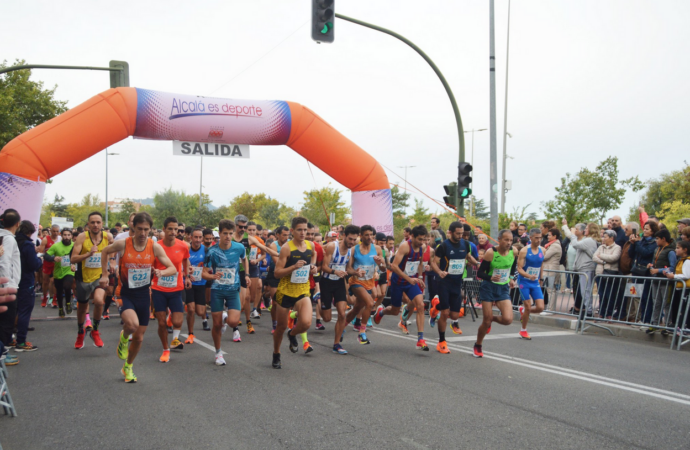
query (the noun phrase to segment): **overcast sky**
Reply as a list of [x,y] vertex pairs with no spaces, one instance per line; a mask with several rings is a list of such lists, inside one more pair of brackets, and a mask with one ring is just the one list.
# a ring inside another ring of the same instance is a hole
[[[0,58],[13,62],[17,58],[36,64],[107,66],[109,60],[129,61],[131,86],[175,93],[232,98],[290,100],[306,105],[382,163],[402,175],[401,165],[412,165],[407,180],[432,197],[442,199],[443,185],[457,178],[458,142],[453,113],[446,93],[433,71],[414,51],[392,37],[338,19],[335,24],[335,44],[318,46],[310,39],[310,0],[107,2],[67,1],[0,2]],[[508,141],[508,177],[514,184],[507,197],[507,211],[532,203],[527,211],[539,211],[540,203],[552,197],[561,177],[584,166],[591,168],[610,155],[619,156],[621,177],[640,176],[644,181],[680,167],[688,154],[687,136],[688,70],[690,1],[542,1],[520,0],[512,2],[509,80],[508,130],[514,137]],[[489,2],[476,0],[337,0],[335,11],[394,30],[421,46],[444,73],[457,99],[465,128],[489,128]],[[300,205],[305,190],[337,183],[315,168],[315,184],[305,160],[287,147],[254,147],[249,160],[205,159],[203,185],[217,207],[244,191],[265,193],[292,206]],[[127,139],[109,148],[120,155],[110,158],[110,198],[144,198],[168,187],[192,193],[199,191],[199,162],[172,155],[172,143]],[[45,191],[49,200],[57,193],[73,203],[88,192],[105,195],[105,156],[102,152],[58,175]],[[72,107],[109,88],[108,72],[34,70],[32,79],[44,81],[47,87],[58,85],[56,96]],[[496,1],[496,44],[498,151],[501,159],[505,82],[507,0]],[[474,192],[489,203],[489,131],[474,135]],[[619,212],[624,215],[639,196],[630,192]],[[467,159],[471,158],[471,137],[466,135]],[[390,182],[402,182],[395,174],[388,173]],[[441,209],[425,198],[432,212]]]

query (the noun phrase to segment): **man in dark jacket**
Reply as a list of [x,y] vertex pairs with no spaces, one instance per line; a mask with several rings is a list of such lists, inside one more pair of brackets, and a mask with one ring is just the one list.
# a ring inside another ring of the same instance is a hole
[[622,249],[625,244],[629,240],[625,230],[622,227],[622,220],[620,216],[614,216],[611,220],[611,228],[617,235],[614,241],[617,245],[619,245]]
[[20,252],[21,264],[21,277],[18,290],[17,299],[17,342],[15,350],[18,352],[33,351],[38,348],[26,340],[30,318],[35,304],[35,272],[42,268],[43,261],[37,256],[36,247],[31,237],[37,230],[30,221],[26,220],[21,222],[16,234],[17,244]]

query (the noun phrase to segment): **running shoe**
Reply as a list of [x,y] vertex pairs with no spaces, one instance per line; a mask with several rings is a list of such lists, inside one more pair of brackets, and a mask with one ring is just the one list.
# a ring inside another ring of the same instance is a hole
[[173,329],[172,326],[167,326],[167,330],[168,334],[172,334],[173,333]]
[[437,320],[438,320],[440,316],[434,308],[432,311],[433,312],[437,314],[434,314],[430,313],[429,319],[429,323],[431,328],[435,328]]
[[176,338],[172,340],[171,345],[170,344],[171,349],[177,349],[181,350],[184,348],[184,344],[178,339],[180,338]]
[[661,335],[664,336],[668,336],[672,333],[670,331],[666,329],[662,329],[661,331]]
[[[221,331],[221,332],[223,335],[226,331],[228,327],[227,320],[228,317],[227,312],[223,311],[222,317],[222,321],[223,325]],[[240,324],[237,325],[240,326]]]
[[59,317],[61,318],[65,318],[65,312],[63,308],[60,308],[59,311]]
[[125,362],[120,372],[124,375],[126,384],[127,383],[133,383],[137,382],[137,378],[133,373],[132,369],[132,365],[130,365]]
[[454,334],[458,334],[458,335],[462,334],[462,330],[460,328],[458,323],[456,322],[451,322],[451,330],[452,330]]
[[429,310],[429,314],[431,318],[432,317],[436,318],[438,314],[438,310],[436,308],[440,301],[438,295],[435,295],[431,302],[431,306]]
[[358,340],[360,344],[365,345],[370,344],[370,342],[367,337],[366,335],[367,334],[363,332],[358,335]]
[[100,348],[104,347],[104,344],[100,336],[100,332],[96,330],[93,330],[90,332],[90,336],[94,343],[94,346]]
[[65,307],[65,311],[67,315],[73,314],[72,313],[73,311],[71,302],[69,301],[67,301]]
[[172,316],[169,312],[167,316],[166,323],[167,327],[171,329],[173,326],[172,320]]
[[646,334],[650,335],[654,334],[657,330],[657,328],[652,326],[651,326],[645,330]]
[[215,359],[215,364],[218,366],[222,366],[226,365],[226,362],[222,354],[216,354]]
[[93,330],[93,328],[92,323],[90,319],[87,319],[84,327],[85,331],[89,331]]
[[520,320],[522,320],[524,313],[524,305],[521,305],[518,309],[520,316]]
[[405,323],[401,321],[398,322],[398,327],[405,335],[409,335],[409,332],[407,327]]
[[429,347],[427,345],[425,340],[423,339],[419,339],[416,345],[417,349],[424,351],[429,351]]
[[120,339],[117,348],[117,355],[120,359],[125,360],[127,359],[128,355],[128,340],[123,341],[122,337],[124,332],[122,330],[120,334]]
[[15,348],[15,351],[20,352],[29,352],[34,351],[38,349],[38,347],[27,341],[27,342],[22,343],[18,343]]
[[339,344],[335,344],[337,345],[334,345],[332,350],[333,352],[341,355],[345,355],[349,353]]
[[17,344],[16,340],[13,339],[7,346],[9,348],[15,348]]
[[6,366],[13,366],[18,364],[19,363],[19,359],[17,355],[7,354],[5,357],[4,362]]
[[206,331],[210,331],[211,329],[209,325],[207,320],[205,320],[202,322],[203,326],[203,330]]
[[186,344],[193,344],[194,342],[194,336],[193,334],[189,334],[187,338],[184,342]]
[[459,313],[459,317],[461,318],[465,316],[465,308],[463,307],[461,307]]
[[75,349],[81,349],[84,347],[84,343],[85,333],[78,333],[78,335],[77,339],[75,343]]
[[318,331],[323,331],[325,330],[325,326],[320,322],[317,322],[315,328]]
[[382,315],[384,308],[381,304],[377,309],[376,313],[374,316],[374,321],[377,325],[380,324],[381,321],[383,316]]
[[43,296],[45,297],[42,298],[41,307],[45,308],[47,305],[47,297]]
[[310,345],[308,341],[305,341],[303,345],[303,349],[305,353],[305,354],[309,353],[313,351],[313,347]]
[[482,346],[480,345],[475,344],[473,350],[473,356],[477,358],[480,358],[484,356],[482,349]]
[[527,331],[520,331],[519,333],[519,337],[522,339],[531,340],[531,338]]
[[241,336],[239,330],[235,330],[233,333],[233,342],[241,342]]
[[168,363],[170,360],[170,351],[168,350],[164,350],[159,360],[162,363]]
[[273,357],[272,366],[274,369],[281,369],[281,360],[280,353],[273,353]]
[[298,344],[296,336],[291,335],[288,331],[287,336],[289,340],[289,348],[292,353],[296,353],[298,352],[299,344]]
[[241,318],[238,322],[237,327],[241,327],[242,325],[242,323]]
[[155,316],[153,312],[151,312],[149,316],[150,321],[151,320],[154,320],[155,318]]
[[409,314],[408,310],[407,305],[403,305],[402,310],[402,320],[406,322],[409,318]]
[[487,336],[491,331],[491,326],[489,327],[488,328],[486,332]]
[[290,312],[288,316],[287,328],[291,330],[292,329],[294,328],[295,319],[292,316],[292,312]]
[[108,311],[106,310],[104,311],[102,316],[103,320],[110,320],[110,316]]
[[436,347],[436,350],[441,353],[444,354],[449,354],[450,352],[449,348],[448,350],[447,342],[445,341],[441,342],[439,342]]
[[247,330],[248,334],[255,334],[255,330],[252,324],[250,323],[248,323],[247,326]]
[[261,318],[261,314],[256,310],[258,309],[253,309],[251,313],[250,314],[250,318],[253,319],[259,319]]
[[368,319],[367,323],[367,327],[369,327],[369,328],[373,327],[371,316]]

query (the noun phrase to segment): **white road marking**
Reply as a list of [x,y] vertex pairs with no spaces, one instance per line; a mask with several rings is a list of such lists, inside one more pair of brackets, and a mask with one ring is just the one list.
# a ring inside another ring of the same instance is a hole
[[[215,353],[216,351],[215,347],[204,342],[196,338],[196,335],[194,339],[194,344],[187,344],[190,345],[199,344],[199,345],[212,351]],[[180,336],[186,338],[189,336],[186,334],[182,334],[181,332]],[[224,355],[228,353],[226,352],[221,349],[221,355],[222,353]]]
[[[690,396],[674,392],[628,382],[585,372],[578,371],[524,359],[516,358],[502,354],[484,351],[484,358],[488,359],[492,359],[540,371],[593,383],[640,394],[690,406]],[[375,329],[371,328],[370,331],[408,340],[415,341],[416,337],[392,332],[389,330]],[[463,347],[454,344],[448,345],[449,349],[458,351],[473,355],[473,349],[468,347]],[[437,343],[438,341],[434,339],[427,339],[428,342]]]
[[[530,337],[549,337],[573,335],[576,334],[572,331],[554,331],[550,332],[536,332],[530,333]],[[517,333],[505,333],[501,334],[490,334],[485,336],[485,340],[510,339],[517,339],[519,338]],[[468,341],[475,342],[477,337],[476,335],[463,335],[455,337],[455,336],[446,338],[446,342],[463,342]]]

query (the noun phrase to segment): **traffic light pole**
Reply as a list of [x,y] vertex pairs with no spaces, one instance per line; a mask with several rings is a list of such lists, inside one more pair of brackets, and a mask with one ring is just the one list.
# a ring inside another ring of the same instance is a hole
[[[412,42],[398,33],[392,31],[378,26],[336,13],[334,17],[347,21],[387,34],[396,38],[405,43],[417,52],[432,68],[442,83],[447,93],[454,112],[458,134],[459,144],[459,163],[465,161],[465,145],[462,121],[458,107],[451,89],[444,76],[432,60],[418,47]],[[461,196],[461,192],[457,192],[457,211],[460,216],[464,215],[464,200]],[[458,190],[460,187],[460,174],[458,174]]]
[[32,65],[22,65],[10,67],[0,70],[0,74],[26,69],[58,69],[81,70],[92,70],[103,71],[118,72],[126,77],[126,82],[123,84],[129,85],[128,75],[124,75],[128,71],[128,67],[103,67],[81,66],[46,65],[30,64]]

